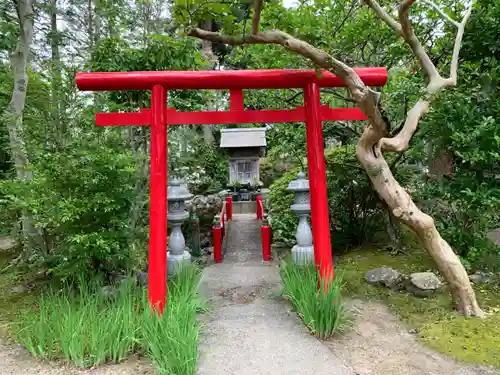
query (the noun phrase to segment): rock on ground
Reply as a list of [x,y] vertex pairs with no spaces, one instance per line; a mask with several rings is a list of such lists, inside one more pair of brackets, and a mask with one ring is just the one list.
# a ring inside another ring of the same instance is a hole
[[500,228],[496,228],[496,229],[488,233],[488,238],[490,238],[495,244],[500,245]]
[[200,220],[200,247],[203,248],[211,245],[212,241],[212,221],[215,216],[219,214],[222,208],[224,200],[223,197],[216,194],[210,195],[196,195],[190,200],[186,201],[186,209],[192,214],[196,214]]
[[438,277],[434,273],[430,272],[421,272],[417,273],[412,273],[407,280],[406,285],[406,289],[413,294],[420,297],[425,297],[433,294],[438,291],[442,284]]
[[471,281],[475,284],[487,284],[495,282],[499,278],[493,273],[488,273],[486,272],[478,271],[473,274],[469,276],[470,281]]
[[12,293],[16,294],[19,293],[24,293],[29,292],[30,289],[26,286],[22,285],[17,285],[19,286],[14,286],[8,289],[9,292]]
[[399,283],[401,279],[401,275],[398,271],[388,267],[380,267],[367,271],[365,275],[365,280],[369,283],[373,285],[380,284],[387,287],[395,287]]
[[16,243],[12,238],[8,237],[1,237],[0,235],[0,251],[7,251],[13,249],[16,245]]
[[208,196],[200,195],[196,195],[190,200],[186,201],[186,207],[189,212],[194,213],[199,217],[203,217],[208,216],[212,217],[216,215],[221,211],[223,203],[223,199],[218,195],[206,195]]

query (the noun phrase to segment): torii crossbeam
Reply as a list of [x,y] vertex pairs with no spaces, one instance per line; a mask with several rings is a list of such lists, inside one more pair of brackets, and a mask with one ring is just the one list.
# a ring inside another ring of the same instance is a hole
[[[322,125],[322,121],[351,120],[365,120],[366,116],[357,108],[333,108],[320,104],[320,87],[345,87],[344,81],[326,70],[319,75],[313,70],[232,70],[226,71],[173,71],[145,72],[109,72],[77,73],[76,82],[79,89],[85,91],[133,90],[152,90],[151,108],[133,113],[96,113],[96,124],[100,126],[138,125],[151,127],[150,158],[150,221],[148,283],[148,298],[153,308],[162,313],[165,304],[167,288],[166,284],[167,210],[167,125],[198,124],[222,124],[306,122],[308,168],[311,196],[311,213],[315,263],[319,269],[321,278],[333,277],[332,253],[331,249]],[[203,89],[230,90],[230,111],[178,112],[173,108],[167,108],[167,89]],[[299,88],[304,90],[304,106],[285,110],[244,110],[243,89],[282,89]],[[365,84],[372,86],[383,86],[387,80],[387,69],[378,67],[356,69],[357,73]]]

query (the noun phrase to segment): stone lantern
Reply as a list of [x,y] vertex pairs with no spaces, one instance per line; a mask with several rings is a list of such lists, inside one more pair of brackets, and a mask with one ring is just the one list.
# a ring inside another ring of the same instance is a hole
[[302,265],[307,264],[314,263],[314,253],[312,232],[308,222],[308,217],[311,210],[310,205],[309,182],[305,177],[305,173],[301,172],[297,175],[297,178],[289,183],[287,190],[294,192],[294,202],[290,208],[299,218],[299,222],[296,235],[297,244],[291,249],[293,263]]
[[191,256],[186,247],[184,235],[183,234],[181,228],[182,223],[190,216],[186,209],[185,201],[193,197],[193,195],[188,192],[187,187],[183,180],[182,180],[175,177],[168,182],[168,221],[172,226],[171,232],[168,239],[167,266],[167,275],[175,275],[182,267],[182,263],[191,263]]

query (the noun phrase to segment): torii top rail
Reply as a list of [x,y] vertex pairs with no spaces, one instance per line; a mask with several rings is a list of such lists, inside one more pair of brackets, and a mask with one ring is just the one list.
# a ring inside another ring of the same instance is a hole
[[[214,89],[218,90],[245,89],[272,89],[303,88],[312,83],[316,83],[321,87],[346,87],[342,79],[327,71],[322,71],[320,79],[314,70],[293,70],[273,69],[269,70],[229,70],[207,71],[162,71],[122,72],[105,72],[77,73],[76,82],[80,90],[87,91],[134,90],[150,90],[156,85],[163,85],[170,89]],[[366,85],[373,86],[383,86],[387,80],[387,68],[376,68],[359,68],[355,70]]]
[[[96,125],[101,126],[134,125],[151,125],[150,164],[150,218],[148,292],[150,304],[161,313],[164,307],[166,298],[167,194],[167,125],[196,124],[230,124],[253,123],[306,122],[308,167],[311,195],[311,213],[315,258],[321,277],[333,277],[333,270],[327,200],[325,164],[323,146],[322,121],[349,120],[363,120],[367,117],[357,108],[331,108],[320,104],[320,87],[345,87],[344,81],[330,72],[324,71],[318,76],[314,70],[228,70],[219,71],[96,72],[92,73],[76,73],[76,83],[80,90],[89,91],[130,90],[152,90],[151,108],[132,113],[96,113]],[[172,108],[167,108],[167,89],[203,89],[230,90],[230,111],[178,112]],[[282,110],[244,110],[243,89],[281,89],[300,88],[304,90],[304,107]],[[361,68],[355,70],[364,83],[370,86],[383,86],[387,80],[387,70],[383,68]]]

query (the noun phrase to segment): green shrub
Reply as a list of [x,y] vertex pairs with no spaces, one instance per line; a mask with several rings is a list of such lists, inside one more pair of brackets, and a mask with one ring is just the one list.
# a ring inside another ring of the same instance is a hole
[[289,209],[293,202],[293,193],[287,191],[287,187],[290,182],[295,179],[300,169],[298,168],[285,174],[271,185],[267,205],[270,223],[273,231],[273,241],[282,241],[290,245],[295,244],[295,235],[298,223],[298,217]]
[[75,275],[82,275],[89,279],[96,275],[105,276],[131,266],[134,254],[130,250],[130,242],[141,237],[141,233],[131,228],[131,210],[136,199],[136,187],[140,182],[136,169],[137,159],[131,152],[123,151],[120,141],[111,134],[99,140],[96,134],[86,134],[73,141],[75,142],[59,152],[40,154],[33,163],[34,177],[31,181],[8,180],[0,183],[0,192],[3,192],[2,204],[7,212],[21,212],[25,210],[31,214],[35,225],[43,234],[44,244],[39,248],[25,248],[24,260],[26,265],[37,270],[44,269],[59,279],[74,279]]
[[[475,268],[492,268],[500,271],[500,247],[494,245],[486,237],[487,232],[497,227],[500,221],[500,188],[498,176],[500,168],[500,87],[498,83],[498,74],[500,66],[497,59],[491,59],[491,48],[483,49],[482,44],[474,41],[477,33],[469,32],[464,40],[463,55],[465,59],[460,68],[460,82],[454,90],[446,90],[439,94],[428,115],[424,116],[419,127],[421,149],[431,146],[430,161],[445,153],[452,157],[451,174],[428,182],[416,191],[425,208],[434,218],[443,238],[449,242],[465,264]],[[481,1],[482,5],[471,19],[470,27],[475,30],[489,30],[487,25],[495,25],[498,21],[498,9],[487,1]],[[419,134],[412,140],[418,144]],[[496,38],[490,43],[499,43]]]
[[429,181],[419,192],[420,205],[436,220],[436,225],[442,236],[446,239],[461,258],[465,265],[475,268],[488,269],[493,272],[500,272],[500,247],[495,245],[487,236],[488,231],[498,226],[498,209],[500,205],[500,191],[494,178],[484,176],[479,183],[471,175],[463,176],[461,171],[457,171],[451,178],[438,181]]
[[319,275],[314,264],[306,266],[299,266],[288,260],[282,262],[281,271],[281,276],[284,286],[284,296],[289,299],[306,326],[312,333],[322,339],[327,339],[335,333],[343,330],[348,322],[348,316],[341,297],[342,278],[336,275],[334,280],[327,282],[325,287],[318,288]]
[[206,310],[206,306],[197,293],[200,277],[199,269],[193,266],[184,268],[169,284],[168,304],[163,315],[159,317],[148,309],[144,309],[144,316],[141,339],[141,346],[147,353],[159,371],[166,374],[195,374],[197,361],[197,347],[200,330],[200,325],[196,317],[197,312]]
[[[384,229],[382,220],[383,210],[378,198],[370,184],[365,172],[356,160],[354,144],[330,149],[325,155],[327,167],[326,171],[327,175],[328,203],[330,220],[332,231],[332,242],[336,250],[344,249],[356,246],[372,238],[374,233]],[[268,205],[274,239],[290,244],[295,243],[295,236],[298,220],[290,210],[290,206],[293,202],[293,193],[287,191],[288,183],[296,178],[299,169],[295,169],[285,174],[272,185],[271,184]]]
[[383,216],[385,214],[377,194],[372,187],[366,173],[360,165],[355,156],[355,145],[347,145],[330,149],[325,154],[326,164],[329,214],[332,230],[332,241],[335,249],[344,249],[358,246],[369,240],[373,239],[375,233],[384,230]]
[[67,360],[82,368],[100,365],[106,362],[120,362],[134,352],[145,352],[162,374],[194,374],[197,360],[197,345],[200,326],[196,319],[196,313],[205,306],[196,294],[201,272],[193,266],[183,269],[169,284],[167,307],[161,316],[151,312],[145,291],[136,287],[130,282],[121,286],[115,298],[105,298],[100,290],[98,282],[87,282],[83,278],[76,289],[69,286],[64,287],[61,291],[54,291],[40,298],[38,308],[30,310],[22,318],[17,335],[18,341],[27,348],[32,355],[48,360],[61,359]]
[[274,158],[268,157],[261,158],[260,165],[260,179],[265,187],[271,186],[274,182],[280,178],[283,173],[295,169],[297,164],[294,160],[286,159],[284,160],[280,158],[275,156]]

